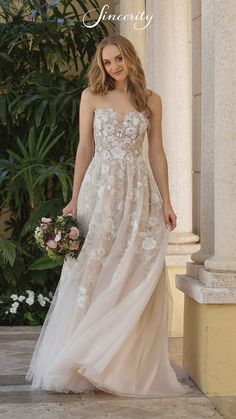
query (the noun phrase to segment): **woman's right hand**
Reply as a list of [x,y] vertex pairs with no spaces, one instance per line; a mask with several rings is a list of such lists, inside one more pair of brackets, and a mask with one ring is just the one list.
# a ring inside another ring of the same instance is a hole
[[72,214],[75,218],[77,214],[77,201],[73,199],[68,203],[68,204],[63,210],[63,216],[68,216],[66,215]]

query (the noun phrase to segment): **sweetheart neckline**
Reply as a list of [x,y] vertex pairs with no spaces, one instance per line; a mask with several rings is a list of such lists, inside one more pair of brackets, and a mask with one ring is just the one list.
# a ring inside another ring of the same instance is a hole
[[99,107],[94,110],[94,112],[95,112],[99,110],[111,110],[112,112],[112,113],[116,114],[118,118],[122,118],[121,119],[126,117],[131,114],[140,114],[144,116],[145,117],[144,113],[146,112],[144,111],[130,111],[124,114],[125,115],[120,114],[111,107],[110,108],[106,107]]

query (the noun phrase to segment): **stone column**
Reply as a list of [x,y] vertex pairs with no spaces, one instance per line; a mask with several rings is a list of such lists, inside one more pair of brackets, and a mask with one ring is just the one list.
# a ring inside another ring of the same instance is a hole
[[[121,20],[116,22],[116,32],[127,38],[131,41],[135,48],[140,59],[143,69],[146,74],[146,29],[138,30],[133,27],[136,21],[126,20]],[[132,0],[120,0],[116,2],[116,13],[123,15],[131,15],[135,16],[139,13],[145,12],[145,0],[136,0],[135,2]],[[147,138],[145,138],[143,149],[143,154],[145,159],[147,160]],[[145,26],[143,22],[138,22],[138,27],[141,27],[141,23]]]
[[214,253],[212,257],[205,260],[205,266],[208,270],[227,271],[233,271],[236,275],[236,234],[234,234],[236,226],[236,114],[236,2],[233,0],[228,0],[221,2],[218,0],[215,6],[215,52],[214,83],[215,105],[214,110],[215,114],[214,127],[215,125],[214,148],[214,201],[215,205],[214,212],[214,235],[213,239],[214,243]]
[[[146,39],[146,29],[140,30],[135,30],[134,25],[135,21],[132,22],[128,20],[129,21],[117,21],[116,28],[117,32],[126,37],[131,41],[135,48],[139,57],[147,79],[147,62]],[[135,2],[132,0],[121,0],[116,2],[116,13],[123,15],[132,15],[134,16],[138,14],[138,12],[142,13],[142,12],[146,13],[146,4],[145,0],[136,0]],[[143,146],[143,155],[146,161],[148,161],[148,149],[147,136],[146,134]],[[145,26],[144,22],[142,26]],[[141,27],[140,23],[138,26]]]
[[146,12],[154,15],[153,23],[147,29],[147,73],[149,87],[162,96],[163,112],[163,118],[162,127],[164,148],[167,156],[169,172],[169,181],[171,198],[177,217],[177,229],[171,233],[168,254],[169,264],[183,266],[189,260],[192,252],[199,250],[198,235],[192,232],[192,140],[192,122],[191,115],[192,109],[191,78],[191,3],[187,0],[169,1],[163,0],[146,0]]
[[205,0],[201,3],[202,11],[201,33],[202,45],[202,116],[201,123],[202,127],[201,168],[201,247],[200,251],[192,255],[193,262],[188,264],[187,275],[180,275],[176,277],[176,286],[185,293],[184,349],[184,365],[189,371],[193,379],[206,394],[227,394],[236,395],[236,365],[235,361],[236,341],[235,323],[236,311],[236,238],[235,234],[236,222],[236,163],[236,76],[236,4],[234,0]]
[[170,235],[167,257],[167,263],[173,297],[172,336],[183,336],[183,318],[184,296],[175,286],[175,274],[186,272],[186,262],[191,260],[191,254],[199,249],[199,236],[193,232],[193,215],[192,200],[193,188],[192,169],[193,165],[192,156],[192,100],[191,50],[191,3],[187,0],[170,1],[162,0],[146,0],[146,13],[155,15],[152,23],[147,29],[146,41],[147,59],[147,70],[148,86],[161,96],[163,108],[162,126],[163,142],[168,161],[170,193],[173,206],[177,216],[177,227]]
[[[116,23],[116,30],[122,35],[128,38],[133,44],[138,54],[145,72],[146,70],[146,30],[135,30],[134,25],[135,21],[125,20],[121,20]],[[145,0],[135,0],[135,2],[132,0],[121,0],[116,3],[116,11],[122,15],[136,15],[140,12],[145,11]]]

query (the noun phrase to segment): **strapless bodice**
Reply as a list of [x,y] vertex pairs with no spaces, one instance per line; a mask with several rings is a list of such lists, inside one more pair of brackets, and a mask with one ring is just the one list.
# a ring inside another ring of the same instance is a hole
[[97,108],[95,111],[93,128],[94,130],[95,155],[103,153],[105,157],[109,158],[109,156],[113,159],[131,159],[140,156],[142,153],[143,142],[148,125],[148,119],[145,112],[132,111],[127,113],[124,115],[120,115],[111,108]]

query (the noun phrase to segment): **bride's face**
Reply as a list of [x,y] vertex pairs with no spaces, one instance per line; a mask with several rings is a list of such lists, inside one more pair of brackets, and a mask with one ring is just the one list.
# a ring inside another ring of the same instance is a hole
[[120,50],[117,45],[108,45],[103,48],[102,53],[102,60],[104,67],[105,70],[109,75],[110,76],[117,81],[121,81],[127,78],[128,74],[128,71],[122,56],[122,54]]

